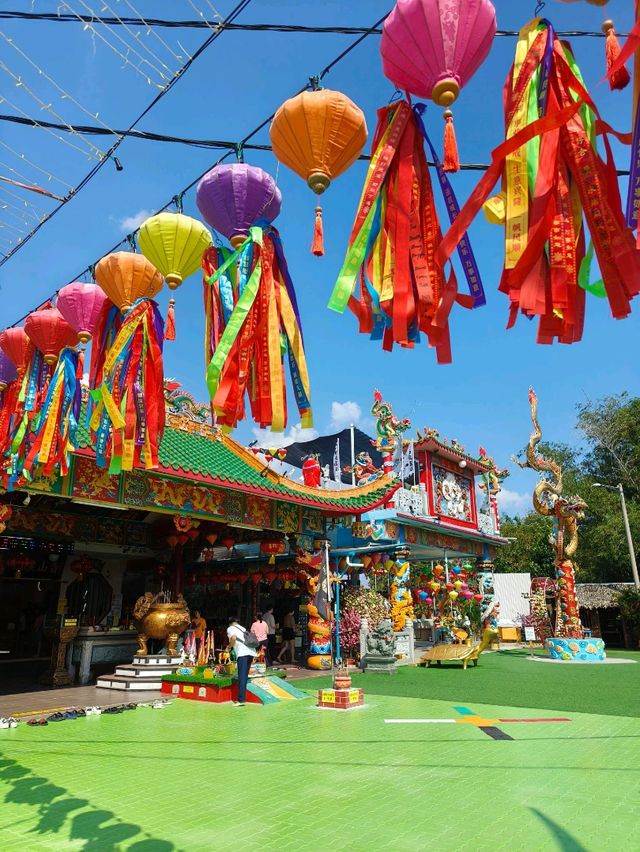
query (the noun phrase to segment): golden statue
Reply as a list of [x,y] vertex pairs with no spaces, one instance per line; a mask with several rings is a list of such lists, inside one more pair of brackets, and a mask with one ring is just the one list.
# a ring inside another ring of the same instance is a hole
[[558,590],[556,616],[555,637],[583,638],[583,633],[575,591],[575,567],[573,561],[578,545],[578,521],[583,518],[588,504],[579,496],[563,496],[563,468],[553,460],[537,454],[536,449],[542,437],[537,415],[538,398],[531,387],[529,393],[533,430],[525,452],[525,463],[514,458],[521,468],[531,468],[542,475],[533,492],[533,506],[537,513],[543,516],[552,517],[554,522],[553,535],[550,540],[555,550],[556,579]]

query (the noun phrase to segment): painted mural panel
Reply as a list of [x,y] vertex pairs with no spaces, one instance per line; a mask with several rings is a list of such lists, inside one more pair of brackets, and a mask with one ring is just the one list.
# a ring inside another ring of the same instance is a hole
[[323,517],[321,512],[313,508],[307,507],[302,509],[302,528],[304,533],[323,533]]
[[75,464],[72,489],[72,496],[85,500],[93,500],[106,503],[115,503],[119,501],[120,475],[109,475],[106,469],[97,467],[94,458],[76,457]]
[[469,478],[435,464],[432,466],[434,510],[436,514],[468,523],[473,523],[472,508],[471,482]]
[[276,529],[286,532],[300,532],[300,508],[294,505],[278,501],[276,509]]
[[244,523],[254,526],[259,529],[269,529],[272,525],[272,501],[257,495],[247,494],[245,497],[245,506]]
[[225,491],[189,483],[179,482],[161,477],[156,477],[140,472],[131,472],[124,477],[123,502],[127,505],[139,508],[155,508],[189,512],[195,515],[214,517],[225,517]]

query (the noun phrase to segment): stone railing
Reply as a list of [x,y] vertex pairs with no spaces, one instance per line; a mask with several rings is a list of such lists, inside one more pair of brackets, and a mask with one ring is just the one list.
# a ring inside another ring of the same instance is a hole
[[414,489],[400,488],[394,495],[393,499],[396,510],[400,513],[420,517],[429,517],[426,495],[425,491],[420,487],[414,491]]
[[483,512],[478,512],[478,526],[480,531],[485,534],[494,536],[498,534],[493,516],[494,515]]

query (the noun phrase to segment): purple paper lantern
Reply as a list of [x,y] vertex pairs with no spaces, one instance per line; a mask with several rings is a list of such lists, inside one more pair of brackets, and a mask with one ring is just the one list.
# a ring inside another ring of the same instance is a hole
[[270,223],[279,215],[281,207],[281,194],[273,178],[262,169],[242,163],[218,166],[210,170],[198,183],[196,194],[196,203],[201,214],[209,225],[228,239],[234,247],[238,247],[246,238],[252,225],[266,222]]
[[5,353],[0,349],[0,392],[4,391],[9,384],[17,379],[17,370],[15,365]]

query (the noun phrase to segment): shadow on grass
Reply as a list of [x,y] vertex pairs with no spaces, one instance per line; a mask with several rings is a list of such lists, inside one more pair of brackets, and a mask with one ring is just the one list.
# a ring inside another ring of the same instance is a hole
[[[69,840],[86,841],[83,849],[115,850],[125,841],[137,841],[127,847],[134,852],[169,852],[175,848],[173,843],[151,837],[138,825],[121,821],[114,812],[93,807],[88,799],[71,797],[66,789],[51,782],[47,778],[41,777],[12,759],[0,758],[0,781],[9,786],[4,799],[4,804],[30,805],[34,807],[39,818],[37,824],[29,830],[30,834],[48,835],[60,833],[65,826],[69,825]],[[64,842],[61,838],[60,849]]]
[[559,849],[563,852],[587,852],[587,849],[572,835],[558,824],[536,808],[530,808],[531,812],[540,819],[549,830]]

